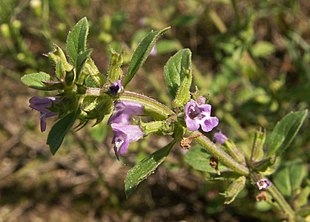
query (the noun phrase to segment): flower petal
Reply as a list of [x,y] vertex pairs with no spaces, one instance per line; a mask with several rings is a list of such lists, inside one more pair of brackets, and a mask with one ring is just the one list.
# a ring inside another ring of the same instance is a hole
[[204,132],[208,132],[212,131],[212,129],[216,127],[219,123],[219,121],[217,117],[207,117],[209,118],[205,118],[203,122],[203,124],[201,124],[202,129]]
[[193,131],[194,131],[198,130],[200,125],[199,122],[199,121],[191,119],[190,117],[186,117],[185,119],[186,125],[188,129],[188,130]]

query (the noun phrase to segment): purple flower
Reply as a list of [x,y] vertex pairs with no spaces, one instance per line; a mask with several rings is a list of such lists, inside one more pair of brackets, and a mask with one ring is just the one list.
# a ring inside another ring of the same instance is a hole
[[220,131],[218,133],[217,131],[214,135],[214,138],[215,142],[220,144],[224,144],[228,138],[227,136]]
[[130,124],[130,119],[133,114],[139,115],[143,114],[144,110],[144,108],[141,104],[132,102],[122,101],[124,102],[115,102],[114,109],[114,110],[107,124],[118,123],[127,125]]
[[141,104],[132,102],[122,101],[124,102],[115,102],[113,114],[111,116],[108,122],[115,134],[114,135],[112,142],[114,145],[114,150],[118,159],[119,155],[124,155],[128,149],[129,143],[137,141],[145,135],[138,125],[131,125],[131,119],[132,115],[139,115],[143,114],[144,108]]
[[37,96],[33,97],[29,100],[30,105],[29,106],[29,107],[36,110],[40,112],[40,124],[41,132],[44,132],[46,129],[46,118],[51,117],[57,115],[57,113],[51,111],[50,112],[49,107],[50,109],[53,103],[58,103],[59,101],[60,100],[54,97],[48,97],[44,98],[36,97]]
[[123,87],[121,81],[122,80],[119,80],[111,84],[110,88],[109,86],[109,91],[112,95],[116,95],[122,91]]
[[119,154],[124,155],[128,149],[129,143],[137,141],[142,138],[144,134],[138,125],[125,125],[116,123],[112,123],[111,126],[115,134],[114,135],[112,142],[114,145],[114,150],[117,157],[118,159]]
[[187,127],[190,131],[194,131],[199,129],[200,125],[204,132],[209,132],[220,123],[217,117],[211,117],[211,105],[207,104],[205,104],[205,100],[199,98],[199,103],[191,99],[185,106],[185,120]]
[[270,186],[273,184],[267,179],[265,178],[262,179],[261,179],[255,184],[257,185],[259,190],[265,190]]

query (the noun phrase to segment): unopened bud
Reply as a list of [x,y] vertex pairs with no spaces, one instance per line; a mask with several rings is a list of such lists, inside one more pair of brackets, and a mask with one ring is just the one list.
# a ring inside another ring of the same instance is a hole
[[145,135],[149,135],[148,134],[156,132],[161,131],[163,125],[163,121],[154,121],[150,122],[146,122],[148,123],[140,122],[140,127],[144,133]]
[[251,155],[251,161],[256,162],[262,160],[264,155],[263,146],[265,142],[266,134],[265,132],[260,129],[256,132],[255,132],[253,145]]
[[228,141],[227,139],[223,145],[225,149],[232,158],[238,162],[244,165],[245,165],[245,157],[244,155],[236,146],[229,138]]
[[228,188],[223,195],[224,195],[226,199],[224,203],[225,204],[229,204],[233,202],[239,193],[243,190],[245,186],[246,178],[243,176],[242,176],[238,178],[231,183]]
[[109,80],[112,82],[116,82],[117,80],[122,79],[123,73],[121,67],[123,63],[123,58],[121,54],[116,52],[113,50],[112,49],[111,54],[110,63],[108,73]]

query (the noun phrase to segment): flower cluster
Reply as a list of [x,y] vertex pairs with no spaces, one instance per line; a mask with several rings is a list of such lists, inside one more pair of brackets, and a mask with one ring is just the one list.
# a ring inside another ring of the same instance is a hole
[[53,103],[58,103],[61,101],[57,98],[53,97],[48,97],[44,98],[33,96],[29,101],[30,104],[29,107],[40,112],[40,124],[41,132],[44,132],[46,129],[46,118],[53,117],[51,116],[55,116],[58,114],[49,110],[52,107]]
[[205,132],[209,132],[219,124],[219,121],[217,117],[212,117],[211,114],[211,105],[207,104],[205,104],[205,98],[203,97],[199,97],[197,102],[192,99],[185,105],[185,120],[187,128],[191,131],[195,131],[199,129],[199,126]]
[[124,101],[120,102],[115,102],[114,110],[108,122],[115,134],[111,142],[114,144],[114,150],[118,159],[119,155],[124,155],[128,149],[129,143],[137,141],[142,138],[144,134],[140,127],[136,125],[131,125],[131,119],[132,115],[139,115],[143,114],[144,108],[141,104]]

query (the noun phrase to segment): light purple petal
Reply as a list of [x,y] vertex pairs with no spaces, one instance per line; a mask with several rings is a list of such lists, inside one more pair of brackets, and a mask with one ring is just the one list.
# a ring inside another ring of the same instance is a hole
[[115,134],[112,141],[114,144],[114,150],[117,157],[117,159],[119,154],[123,155],[125,154],[127,150],[129,145],[129,141],[126,135],[127,134],[125,134],[121,132],[115,132]]
[[203,104],[199,106],[200,110],[204,113],[205,116],[210,116],[211,112],[211,107],[213,107],[209,104]]
[[203,122],[203,124],[201,124],[202,129],[204,132],[208,132],[212,131],[212,129],[216,127],[219,123],[219,121],[217,117],[208,117],[210,118],[205,118]]
[[144,133],[143,132],[140,128],[139,126],[135,125],[126,125],[114,123],[112,125],[111,123],[112,130],[116,132],[120,132],[124,134],[125,134],[129,141],[129,142],[133,142],[138,140],[143,137]]
[[108,124],[116,123],[120,123],[129,124],[131,115],[139,115],[143,114],[144,110],[144,108],[141,104],[132,102],[128,102],[124,101],[122,102],[116,102],[115,104],[113,113],[109,119]]
[[195,102],[197,101],[194,101],[192,98],[185,106],[185,115],[189,115],[191,105],[192,106],[197,106],[199,105]]
[[116,123],[112,123],[111,126],[115,134],[112,141],[115,145],[114,148],[117,158],[119,154],[124,155],[128,149],[129,143],[137,141],[142,138],[144,134],[140,127],[136,125],[125,125]]
[[199,121],[191,119],[192,118],[186,117],[185,118],[186,125],[188,129],[188,130],[193,131],[194,131],[198,130],[200,125],[199,122]]

